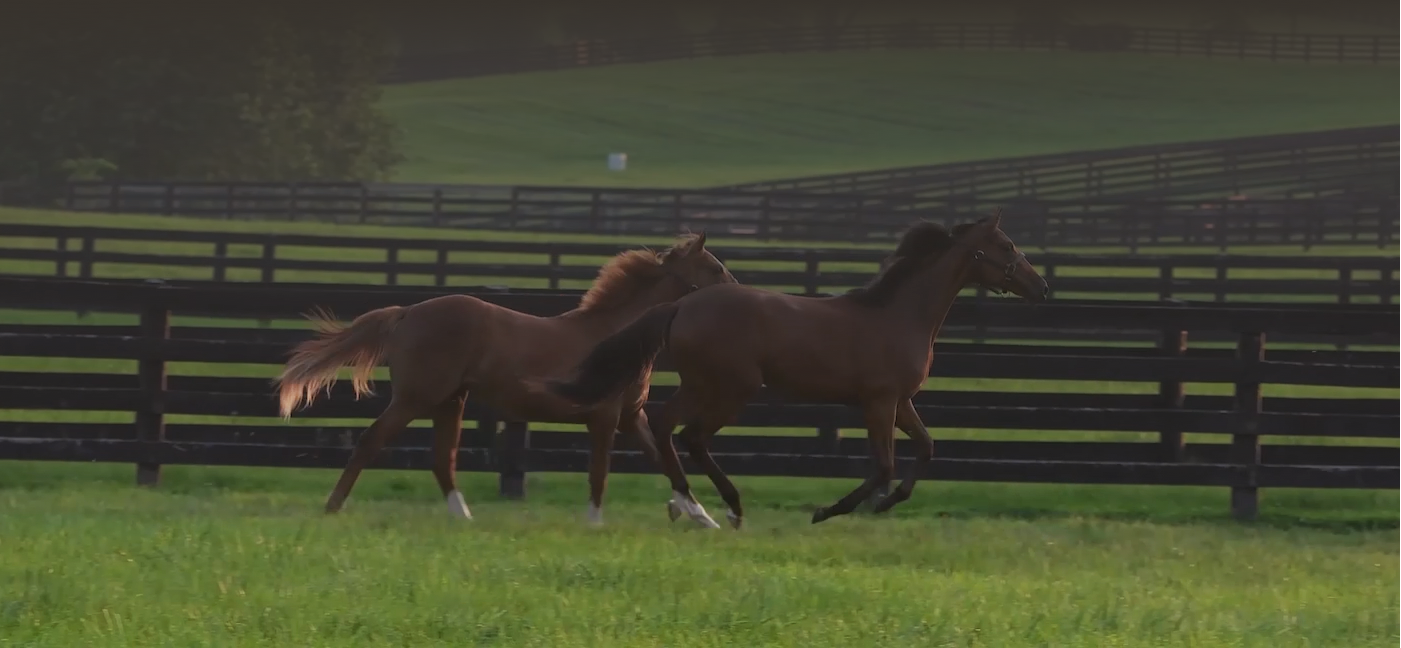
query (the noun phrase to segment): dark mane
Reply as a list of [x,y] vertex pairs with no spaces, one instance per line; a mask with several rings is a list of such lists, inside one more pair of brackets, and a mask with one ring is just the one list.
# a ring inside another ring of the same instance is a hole
[[942,256],[950,247],[954,239],[972,227],[975,223],[965,223],[957,225],[950,231],[937,223],[922,221],[912,226],[902,234],[894,252],[884,261],[884,268],[865,286],[851,290],[845,296],[857,303],[866,306],[876,307],[885,305],[893,298],[898,289],[923,267]]

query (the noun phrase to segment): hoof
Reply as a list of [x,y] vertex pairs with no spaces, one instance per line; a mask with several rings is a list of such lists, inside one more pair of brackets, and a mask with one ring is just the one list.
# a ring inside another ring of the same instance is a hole
[[741,516],[732,511],[727,511],[726,517],[728,522],[733,529],[738,530],[742,528],[743,518]]
[[701,514],[692,516],[692,518],[701,528],[714,529],[718,529],[722,527],[708,516],[703,513]]
[[812,524],[817,524],[831,517],[826,507],[820,507],[814,511],[811,521]]
[[670,521],[674,522],[680,518],[682,514],[682,511],[679,505],[673,500],[667,502],[667,510]]

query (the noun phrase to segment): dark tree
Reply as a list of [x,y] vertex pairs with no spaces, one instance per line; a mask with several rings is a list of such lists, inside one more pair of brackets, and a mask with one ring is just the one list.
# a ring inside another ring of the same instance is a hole
[[244,180],[343,180],[383,178],[399,159],[396,130],[379,109],[379,81],[391,60],[388,35],[378,30],[372,14],[347,10],[331,14],[249,7],[172,9],[131,15],[96,6],[81,13],[46,17],[0,26],[0,142],[0,179],[19,180],[49,195],[69,176],[99,173],[129,179]]

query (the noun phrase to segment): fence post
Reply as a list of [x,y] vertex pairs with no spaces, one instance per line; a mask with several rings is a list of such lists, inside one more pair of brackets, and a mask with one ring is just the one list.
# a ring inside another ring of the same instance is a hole
[[840,443],[841,437],[840,430],[835,424],[825,423],[817,428],[817,433],[820,452],[835,454],[840,454]]
[[760,207],[758,231],[760,239],[766,241],[770,240],[771,204],[771,198],[769,194],[765,194],[761,199],[760,203]]
[[1338,297],[1340,304],[1349,304],[1351,300],[1351,296],[1353,287],[1352,276],[1352,268],[1348,267],[1339,268],[1339,279],[1341,284]]
[[215,242],[215,248],[213,257],[212,281],[221,282],[226,280],[226,261],[228,254],[228,246],[227,241],[222,241]]
[[1227,282],[1228,268],[1224,259],[1218,259],[1218,265],[1216,268],[1216,282],[1215,301],[1220,302],[1225,302],[1227,295]]
[[297,217],[298,201],[298,187],[296,183],[289,183],[289,194],[287,206],[287,221],[295,221]]
[[446,285],[447,272],[447,268],[449,252],[447,248],[439,248],[436,253],[435,272],[435,286],[441,287]]
[[91,279],[93,275],[95,241],[93,234],[84,234],[82,241],[79,264],[79,278],[84,279]]
[[[1169,462],[1179,462],[1183,460],[1185,452],[1185,445],[1182,431],[1175,423],[1165,423],[1159,434],[1159,444],[1161,460]],[[1159,386],[1159,406],[1164,409],[1182,410],[1185,400],[1185,388],[1181,381],[1162,381]],[[1164,330],[1161,335],[1160,344],[1161,354],[1166,357],[1181,358],[1186,354],[1188,333],[1180,330]]]
[[260,281],[264,283],[273,283],[275,279],[276,244],[270,240],[263,243],[263,251],[261,259],[261,274]]
[[805,265],[805,293],[809,295],[814,295],[818,293],[820,288],[820,261],[813,251],[809,250],[807,253],[807,259]]
[[396,247],[389,247],[386,251],[387,256],[386,265],[386,285],[397,285],[398,265],[399,249]]
[[1237,355],[1242,371],[1252,375],[1250,381],[1238,381],[1235,386],[1235,405],[1238,417],[1237,433],[1233,435],[1231,452],[1233,462],[1245,468],[1245,483],[1231,487],[1231,511],[1234,518],[1242,520],[1253,520],[1258,514],[1259,497],[1258,492],[1258,468],[1260,460],[1259,417],[1262,410],[1262,392],[1257,371],[1260,362],[1264,360],[1264,334],[1259,332],[1241,333],[1237,347]]
[[561,259],[561,254],[557,251],[552,251],[549,255],[549,270],[548,287],[551,289],[559,289],[560,285]]
[[175,215],[175,187],[173,183],[167,183],[164,188],[163,205],[163,214],[168,215]]
[[362,224],[366,223],[369,215],[369,195],[368,186],[362,183],[360,187],[359,222]]
[[1160,281],[1159,296],[1159,300],[1166,300],[1172,297],[1173,289],[1173,280],[1174,268],[1170,261],[1160,267],[1159,277]]
[[526,455],[529,445],[529,431],[527,422],[508,421],[504,424],[502,434],[497,436],[497,449],[500,496],[507,499],[524,499],[526,492],[525,486],[526,470]]
[[441,226],[442,210],[442,203],[443,197],[441,188],[434,188],[433,194],[431,223],[435,227]]
[[[138,362],[138,384],[142,396],[141,404],[135,414],[136,438],[142,445],[141,456],[150,459],[155,453],[155,445],[164,441],[165,433],[164,413],[167,384],[164,341],[170,339],[170,314],[157,292],[163,281],[149,281],[156,286],[140,317],[140,334],[145,344]],[[160,464],[149,461],[140,461],[136,467],[136,481],[139,486],[158,486],[160,475]]]
[[67,277],[68,241],[68,236],[58,236],[55,241],[55,249],[56,253],[55,260],[55,276],[60,278]]

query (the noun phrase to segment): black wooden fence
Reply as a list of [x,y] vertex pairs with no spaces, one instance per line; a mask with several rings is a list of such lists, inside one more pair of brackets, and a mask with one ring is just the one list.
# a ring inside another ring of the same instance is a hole
[[1088,25],[1051,28],[1012,24],[927,24],[904,22],[895,24],[857,25],[836,29],[802,28],[719,31],[705,34],[612,40],[582,40],[560,45],[422,54],[402,57],[385,81],[401,83],[608,65],[738,55],[811,52],[926,49],[1026,51],[1113,51],[1163,55],[1265,60],[1340,63],[1395,63],[1398,59],[1397,35],[1238,33],[1204,30]]
[[1317,197],[1327,195],[1396,195],[1398,171],[1398,129],[1397,125],[1368,127],[1137,146],[863,171],[738,184],[723,188],[765,192],[824,192],[900,198],[903,205],[924,206],[952,201],[978,206],[997,200],[1104,200],[1127,201],[1245,196]]
[[[1398,367],[1395,351],[1268,350],[1265,342],[1278,334],[1397,338],[1397,307],[1181,306],[1146,304],[1021,305],[965,302],[954,306],[952,324],[1021,330],[1020,338],[1035,339],[1041,330],[1152,330],[1161,336],[1157,347],[1065,346],[939,343],[932,373],[935,377],[1016,380],[1101,381],[1151,388],[1112,393],[1091,383],[1079,393],[1025,393],[1013,386],[977,391],[924,391],[916,398],[917,409],[939,437],[939,428],[1039,430],[1047,435],[1043,441],[952,440],[939,442],[929,479],[1074,483],[1183,484],[1229,487],[1236,516],[1255,516],[1260,487],[1398,488],[1398,454],[1395,445],[1303,445],[1282,436],[1393,440],[1399,422],[1395,396],[1369,397],[1365,390],[1343,398],[1263,397],[1263,384],[1397,389]],[[10,308],[139,313],[136,326],[0,326],[0,356],[128,359],[137,362],[136,374],[0,371],[0,410],[129,413],[130,419],[114,422],[0,422],[0,459],[135,462],[140,483],[155,484],[162,464],[340,467],[360,430],[342,421],[376,416],[383,400],[350,400],[344,388],[295,420],[311,419],[314,425],[281,425],[266,379],[221,376],[209,366],[227,363],[279,364],[305,330],[238,327],[255,318],[288,318],[317,304],[347,314],[411,300],[395,291],[218,284],[185,286],[0,278],[0,290]],[[840,429],[861,427],[857,413],[843,406],[786,403],[764,394],[746,409],[736,425],[751,428],[808,428],[816,432],[804,438],[730,433],[716,440],[717,461],[733,474],[855,478],[870,468],[860,439],[842,439]],[[460,470],[498,472],[506,495],[523,496],[524,474],[534,471],[583,471],[587,465],[582,434],[529,430],[524,422],[502,423],[474,402],[468,416],[478,422],[458,453]],[[427,467],[426,432],[410,429],[375,465],[390,468]],[[574,296],[498,293],[482,297],[525,312],[548,316],[573,306]],[[1235,349],[1188,347],[1201,331],[1228,335]],[[1231,396],[1186,396],[1186,383],[1231,384]],[[614,465],[621,472],[656,472],[633,452],[621,452]],[[201,375],[169,376],[170,362],[204,363]],[[190,416],[236,416],[259,423],[196,424]],[[1054,440],[1065,431],[1118,432],[1089,440]],[[224,318],[216,327],[182,318],[193,316]],[[1192,432],[1229,442],[1186,442]],[[652,392],[656,402],[673,390],[661,386]]]
[[[917,218],[950,224],[977,219],[1003,203],[974,209],[960,202],[930,207],[888,197],[695,190],[578,188],[572,187],[485,187],[275,183],[92,183],[71,183],[66,204],[69,209],[113,213],[144,213],[231,219],[270,219],[539,232],[650,235],[702,229],[719,234],[789,241],[890,241]],[[1297,244],[1305,247],[1327,242],[1386,245],[1397,239],[1398,213],[1396,198],[1337,197],[1311,200],[1073,201],[1020,200],[1004,204],[1004,229],[1025,247],[1084,246],[1216,245]]]
[[[608,257],[635,246],[618,243],[548,243],[236,233],[0,224],[0,273],[84,278],[127,278],[364,283],[447,286],[503,283],[555,289],[585,287]],[[1047,252],[1033,254],[1030,261],[1051,282],[1054,296],[1084,298],[1299,301],[1391,304],[1399,292],[1397,256],[1308,256],[1064,254]],[[831,247],[806,248],[730,246],[716,240],[709,247],[743,283],[808,294],[839,291],[862,285],[872,277],[890,250]]]

